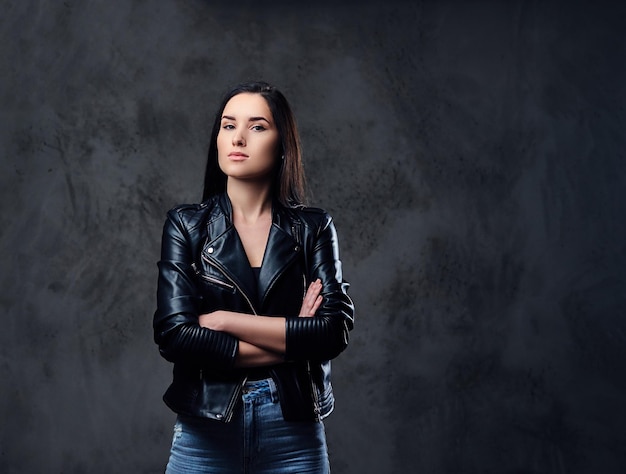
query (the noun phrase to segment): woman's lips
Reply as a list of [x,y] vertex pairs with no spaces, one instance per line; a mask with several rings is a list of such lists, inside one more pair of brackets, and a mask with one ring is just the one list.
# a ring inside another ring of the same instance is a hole
[[249,156],[245,154],[240,152],[232,152],[228,154],[228,156],[229,158],[234,161],[242,161],[247,159],[248,157]]

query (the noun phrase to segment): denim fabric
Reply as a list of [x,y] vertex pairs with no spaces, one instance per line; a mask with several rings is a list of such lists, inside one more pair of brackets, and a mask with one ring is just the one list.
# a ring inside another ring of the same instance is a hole
[[166,470],[167,474],[225,473],[268,474],[326,474],[330,472],[323,422],[284,422],[275,385],[271,379],[248,382],[244,387],[242,399],[235,409],[232,420],[228,423],[202,418],[179,416],[176,421],[170,457]]

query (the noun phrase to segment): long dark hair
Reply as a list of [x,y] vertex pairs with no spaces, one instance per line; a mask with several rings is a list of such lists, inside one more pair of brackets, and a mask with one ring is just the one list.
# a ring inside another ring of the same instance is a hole
[[217,139],[221,124],[221,118],[226,105],[231,98],[241,93],[253,93],[261,95],[266,101],[271,112],[281,140],[277,159],[279,163],[276,169],[272,190],[273,198],[279,201],[283,206],[292,207],[304,204],[305,198],[305,179],[302,161],[300,140],[295,119],[290,106],[283,94],[277,89],[266,82],[257,81],[240,83],[224,96],[216,115],[212,130],[205,173],[203,196],[203,201],[214,195],[226,192],[226,176],[221,170],[218,162]]

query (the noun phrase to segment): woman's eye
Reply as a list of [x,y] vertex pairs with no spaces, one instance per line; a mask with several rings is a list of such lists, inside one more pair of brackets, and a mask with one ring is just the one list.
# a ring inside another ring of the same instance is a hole
[[265,130],[265,127],[261,125],[254,125],[253,127],[252,125],[252,130],[258,131],[262,131]]
[[234,129],[234,126],[231,124],[224,124],[222,127],[223,129],[230,130]]

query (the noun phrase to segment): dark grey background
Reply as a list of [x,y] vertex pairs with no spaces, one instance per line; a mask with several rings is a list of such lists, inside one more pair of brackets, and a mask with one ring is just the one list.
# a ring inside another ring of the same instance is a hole
[[4,473],[161,473],[167,458],[174,415],[160,402],[172,369],[158,354],[151,331],[161,227],[166,211],[175,204],[199,200],[210,124],[222,92],[241,79],[263,78],[280,86],[292,103],[301,129],[313,204],[327,208],[336,219],[345,271],[358,312],[350,348],[333,364],[337,408],[326,424],[334,473],[618,473],[626,471],[626,240],[626,135],[626,10],[620,2],[471,1],[289,2],[170,0],[98,1],[1,1],[0,7],[1,108],[0,333],[0,471]]

